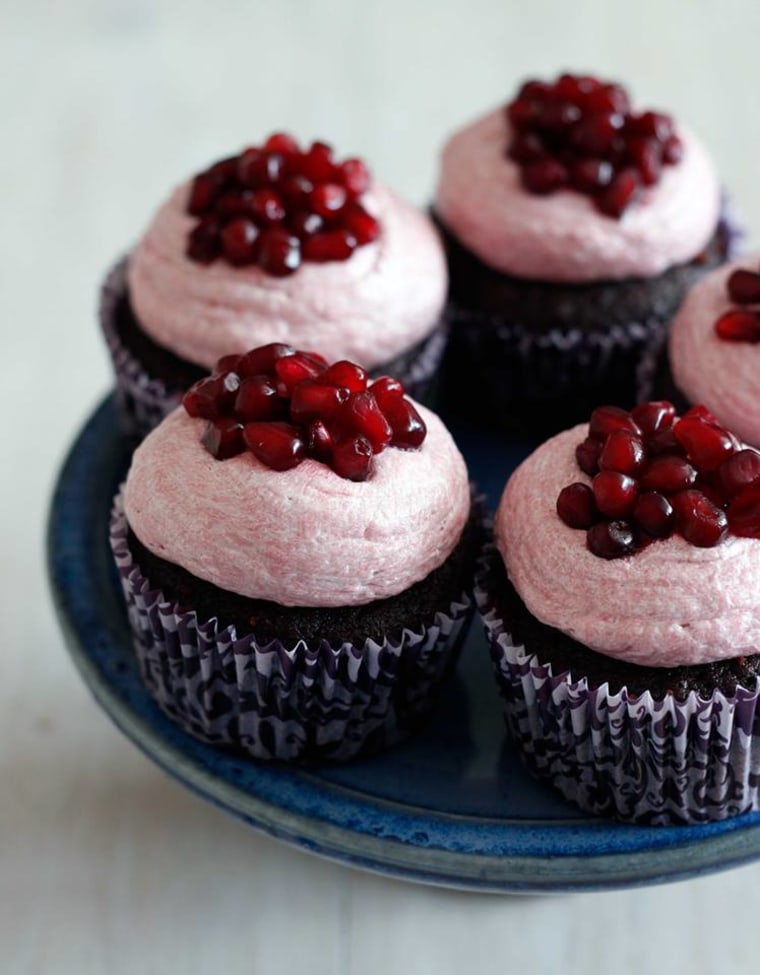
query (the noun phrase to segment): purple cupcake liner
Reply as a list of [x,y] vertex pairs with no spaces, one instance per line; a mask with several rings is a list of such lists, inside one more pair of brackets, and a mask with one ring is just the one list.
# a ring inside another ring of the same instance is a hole
[[760,689],[738,688],[730,697],[717,690],[706,700],[693,691],[681,702],[671,695],[656,701],[649,692],[637,697],[623,689],[612,695],[606,683],[596,688],[566,672],[555,675],[550,664],[542,664],[538,655],[513,642],[488,593],[485,567],[477,575],[475,598],[484,623],[496,679],[505,704],[507,725],[530,770],[556,787],[562,795],[589,813],[612,816],[627,822],[656,825],[701,823],[721,820],[760,808],[760,736],[756,735]]
[[[168,387],[163,380],[150,375],[141,363],[121,341],[116,325],[117,309],[128,293],[126,276],[128,256],[115,263],[108,273],[101,290],[99,306],[99,321],[112,362],[116,380],[116,392],[122,429],[129,436],[144,437],[180,404],[184,390]],[[436,394],[435,380],[448,342],[448,321],[444,316],[421,342],[389,362],[372,370],[371,376],[391,375],[403,383],[409,396],[431,406]]]
[[292,647],[275,640],[260,646],[251,634],[238,639],[234,626],[221,627],[217,619],[200,621],[194,611],[182,609],[151,586],[132,556],[127,543],[127,527],[121,493],[115,499],[110,528],[110,541],[124,593],[136,652],[144,682],[161,709],[187,732],[208,743],[234,748],[258,759],[298,762],[343,762],[363,751],[378,751],[406,737],[432,707],[437,689],[455,661],[475,605],[467,593],[437,614],[432,625],[390,635],[381,645],[369,639],[359,646],[347,641],[337,648],[324,641],[312,646],[300,641]]

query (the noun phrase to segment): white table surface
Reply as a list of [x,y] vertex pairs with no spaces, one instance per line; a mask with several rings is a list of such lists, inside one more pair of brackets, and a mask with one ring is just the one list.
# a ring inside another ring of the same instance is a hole
[[643,102],[671,109],[701,132],[750,225],[760,228],[760,189],[757,185],[760,7],[751,0],[641,0],[636,5],[590,0],[565,5],[535,1],[283,0],[266,3],[126,0],[0,1],[0,403],[0,508],[2,512],[0,646],[0,973],[262,973],[271,971],[321,973],[585,972],[657,970],[688,973],[747,972],[756,967],[760,864],[672,885],[609,893],[527,898],[473,895],[406,884],[354,871],[302,854],[231,820],[166,777],[121,736],[93,703],[68,658],[52,612],[43,567],[44,523],[54,474],[78,425],[110,384],[107,362],[94,322],[95,289],[108,262],[128,246],[171,184],[210,160],[279,128],[331,139],[342,152],[366,155],[378,176],[421,204],[430,198],[440,141],[452,127],[505,98],[524,75],[575,66],[626,80]]

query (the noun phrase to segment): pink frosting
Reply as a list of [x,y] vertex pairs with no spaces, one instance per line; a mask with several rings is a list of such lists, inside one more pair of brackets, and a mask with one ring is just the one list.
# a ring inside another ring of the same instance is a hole
[[375,458],[372,476],[360,484],[342,478],[324,465],[309,459],[287,473],[266,468],[248,452],[225,461],[216,461],[199,442],[205,421],[193,420],[180,407],[150,434],[134,454],[125,489],[125,511],[132,530],[151,552],[226,590],[287,605],[316,606],[357,605],[398,594],[426,576],[445,561],[458,542],[470,511],[470,494],[466,466],[448,431],[436,415],[417,405],[429,431],[421,449],[412,452],[390,447]]
[[760,587],[756,584],[760,567],[760,541],[731,536],[714,548],[695,548],[678,535],[655,543],[629,557],[608,561],[591,554],[585,547],[585,532],[568,528],[556,515],[556,499],[562,487],[577,481],[590,482],[575,463],[574,450],[588,432],[585,423],[562,433],[542,445],[515,471],[503,494],[495,520],[496,541],[513,584],[533,616],[595,650],[636,664],[665,667],[696,664],[760,652]]
[[719,420],[746,442],[760,447],[760,345],[743,342],[729,342],[718,338],[714,329],[716,319],[734,306],[726,292],[726,282],[733,269],[740,268],[757,271],[760,266],[760,255],[753,255],[717,269],[706,276],[690,291],[673,322],[669,339],[671,368],[675,382],[691,402],[703,404],[717,416]]
[[714,233],[720,210],[720,186],[712,163],[698,140],[685,129],[678,129],[685,146],[684,159],[677,165],[664,167],[661,181],[619,220],[599,213],[588,196],[566,190],[540,197],[522,189],[519,166],[505,156],[511,133],[503,106],[455,134],[445,146],[434,207],[450,231],[485,263],[500,271],[523,278],[573,282],[656,276],[674,265],[689,261],[701,252]]
[[207,267],[185,258],[187,236],[196,221],[185,212],[189,183],[176,189],[159,210],[133,254],[128,269],[129,294],[142,328],[157,342],[186,360],[211,368],[219,357],[275,341],[289,343],[301,349],[317,350],[331,360],[350,359],[371,368],[387,362],[425,337],[435,326],[443,308],[447,286],[445,259],[439,237],[427,216],[399,199],[390,191],[376,184],[364,199],[365,207],[379,218],[382,228],[378,241],[358,248],[349,260],[319,264],[305,262],[294,275],[277,279],[256,267],[236,268],[220,260]]

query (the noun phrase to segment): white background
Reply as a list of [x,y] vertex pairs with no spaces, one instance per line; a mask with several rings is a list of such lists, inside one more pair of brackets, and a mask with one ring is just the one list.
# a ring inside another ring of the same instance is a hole
[[0,973],[270,973],[348,973],[581,972],[638,971],[650,965],[673,973],[748,972],[756,967],[760,865],[674,885],[621,892],[530,899],[474,895],[417,887],[355,872],[309,857],[248,830],[173,783],[116,732],[90,699],[66,654],[51,611],[43,570],[43,530],[52,481],[70,438],[111,381],[94,317],[96,288],[108,263],[131,243],[168,187],[204,164],[280,128],[332,141],[343,155],[363,153],[379,177],[423,205],[434,186],[437,151],[447,131],[507,97],[523,76],[574,67],[626,81],[643,104],[672,110],[703,135],[750,226],[760,228],[760,189],[757,185],[760,6],[750,0],[671,0],[543,2],[536,0],[269,0],[265,3],[125,0],[0,0],[0,512]]

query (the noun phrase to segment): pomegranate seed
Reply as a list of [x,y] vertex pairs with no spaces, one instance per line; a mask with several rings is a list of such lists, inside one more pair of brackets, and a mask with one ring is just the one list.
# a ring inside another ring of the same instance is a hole
[[324,222],[322,218],[316,214],[305,211],[297,211],[288,221],[288,225],[295,235],[303,242],[305,238],[311,236],[320,232],[324,226]]
[[729,500],[744,489],[760,484],[760,453],[752,449],[746,448],[738,451],[722,462],[716,471],[716,481],[724,499]]
[[222,231],[221,236],[222,251],[229,262],[236,266],[241,266],[256,262],[256,244],[259,234],[257,226],[249,219],[240,217],[227,224]]
[[237,179],[244,186],[253,188],[260,185],[260,170],[259,163],[263,156],[262,150],[255,147],[248,148],[238,157],[237,166]]
[[572,129],[572,143],[576,149],[585,155],[604,156],[608,153],[613,142],[624,125],[624,119],[621,114],[615,112],[608,114],[600,114],[588,115],[584,118]]
[[732,301],[739,304],[751,304],[760,303],[760,273],[742,269],[736,269],[730,275],[727,282],[727,291]]
[[407,449],[416,449],[420,447],[425,438],[427,432],[425,423],[412,403],[408,399],[401,398],[393,400],[389,400],[384,408],[385,416],[392,430],[391,446]]
[[182,403],[187,413],[192,417],[196,418],[213,419],[219,416],[219,409],[217,404],[218,380],[214,377],[205,377],[194,384],[184,393]]
[[603,447],[603,441],[589,437],[576,447],[575,455],[577,463],[582,471],[591,477],[598,473],[599,469],[598,462],[601,451]]
[[245,424],[243,428],[243,438],[246,446],[262,463],[274,470],[283,471],[297,466],[306,457],[306,446],[297,427],[286,422],[255,422]]
[[278,359],[294,355],[296,351],[292,346],[281,343],[270,343],[252,350],[240,357],[237,371],[241,377],[260,375],[275,376],[275,364]]
[[395,401],[401,399],[405,393],[404,385],[398,380],[385,376],[383,376],[374,381],[369,388],[381,409],[385,412],[387,406],[391,405]]
[[633,116],[629,122],[630,129],[636,135],[654,139],[658,142],[664,144],[674,135],[673,120],[665,114],[648,111],[638,116]]
[[617,84],[605,84],[588,95],[586,99],[586,109],[590,114],[603,113],[618,113],[624,116],[630,112],[630,101],[624,88]]
[[649,436],[646,441],[646,446],[649,456],[651,457],[674,454],[680,456],[685,456],[685,452],[682,446],[676,441],[673,428],[671,425],[662,429]]
[[275,376],[285,385],[288,395],[292,395],[298,383],[308,379],[312,380],[317,378],[324,372],[324,367],[305,353],[298,351],[292,355],[278,358],[275,362]]
[[347,360],[339,360],[328,367],[321,377],[321,382],[348,388],[351,393],[363,392],[367,387],[367,372],[360,366]]
[[354,237],[358,246],[370,243],[376,240],[380,234],[380,222],[360,206],[356,204],[347,207],[342,214],[344,229]]
[[324,142],[314,142],[310,148],[303,156],[301,162],[301,174],[315,184],[330,181],[336,177],[336,168],[334,164],[332,148]]
[[718,544],[725,536],[728,530],[728,520],[725,512],[711,501],[699,490],[687,490],[672,496],[671,501],[675,514],[677,528],[685,540],[696,547],[712,547]]
[[589,437],[600,440],[605,440],[612,433],[619,430],[625,430],[639,437],[641,432],[632,418],[630,413],[617,406],[599,406],[592,412],[589,423]]
[[296,174],[282,179],[278,185],[278,190],[280,197],[287,207],[292,210],[297,209],[305,209],[308,204],[308,199],[313,189],[313,182],[298,174]]
[[575,529],[583,529],[590,528],[598,519],[599,515],[592,490],[587,484],[576,482],[562,489],[558,497],[556,507],[560,519],[569,527]]
[[553,134],[560,133],[574,125],[581,117],[581,111],[579,107],[568,102],[558,101],[552,101],[544,104],[537,124],[543,129],[547,130]]
[[309,456],[323,463],[330,464],[332,459],[332,455],[334,443],[332,435],[322,420],[316,420],[308,425],[307,444],[307,451]]
[[633,510],[633,519],[636,525],[653,538],[664,538],[672,534],[675,524],[675,517],[672,505],[664,495],[658,492],[645,492],[639,495]]
[[715,325],[716,334],[725,341],[740,341],[754,343],[760,342],[760,312],[744,310],[734,310],[723,314],[718,320]]
[[214,376],[219,376],[225,373],[232,372],[240,375],[239,367],[242,356],[234,354],[221,357],[215,365],[213,372]]
[[674,433],[677,440],[685,449],[689,460],[702,472],[712,471],[735,452],[734,439],[721,427],[698,418],[686,415],[674,426]]
[[244,446],[242,434],[243,428],[239,420],[232,417],[224,417],[210,421],[207,425],[201,438],[201,443],[212,456],[219,460],[225,460],[238,454],[244,450]]
[[743,489],[730,503],[727,510],[728,523],[733,534],[741,537],[760,538],[760,488],[754,486]]
[[350,394],[346,388],[326,384],[307,379],[300,382],[293,388],[290,409],[292,419],[302,422],[320,418],[324,420],[329,420],[340,406],[347,402]]
[[221,253],[221,242],[218,222],[215,217],[206,217],[192,229],[188,237],[186,253],[190,259],[199,263],[208,264],[214,261]]
[[567,185],[569,181],[568,171],[558,160],[548,157],[542,160],[526,165],[522,170],[522,182],[526,189],[533,193],[542,195],[551,193]]
[[531,131],[517,132],[511,143],[508,156],[515,161],[523,163],[539,161],[547,156],[546,144],[538,133]]
[[268,375],[253,375],[241,382],[234,404],[235,415],[245,422],[283,419],[285,412],[285,404],[278,394],[274,381]]
[[258,265],[273,276],[285,276],[297,270],[301,263],[301,246],[298,238],[291,235],[285,230],[277,227],[273,227],[261,232],[259,239]]
[[517,130],[525,129],[537,123],[541,116],[542,112],[541,102],[532,97],[527,97],[519,98],[508,105],[507,110],[507,115],[510,122]]
[[551,94],[551,86],[547,83],[537,80],[529,80],[524,82],[519,90],[517,100],[524,99],[534,99],[541,101],[547,96]]
[[207,171],[214,179],[218,180],[223,191],[236,181],[238,157],[233,156],[218,161],[211,166]]
[[338,178],[345,188],[349,196],[353,199],[357,198],[368,190],[371,182],[370,174],[362,159],[351,158],[344,161],[338,168]]
[[678,163],[682,160],[684,153],[684,148],[682,140],[673,134],[665,143],[663,147],[663,159],[665,163],[673,165]]
[[600,512],[610,518],[619,518],[628,514],[633,510],[638,492],[638,484],[633,478],[615,471],[607,470],[602,470],[593,479],[592,484],[594,499]]
[[332,453],[332,461],[334,470],[342,477],[355,481],[366,481],[370,475],[373,455],[370,443],[364,436],[355,436],[340,441],[334,445]]
[[662,493],[666,495],[672,495],[690,488],[695,482],[697,477],[697,471],[684,457],[669,455],[657,456],[649,461],[640,476],[639,483],[642,491],[653,491]]
[[603,159],[587,158],[574,163],[571,169],[571,182],[573,187],[585,193],[593,193],[609,185],[612,179],[614,171],[611,163]]
[[369,442],[374,453],[379,453],[391,442],[393,431],[390,424],[370,391],[353,393],[334,415],[331,426],[334,432],[342,439],[349,435],[357,435],[365,437]]
[[589,551],[596,556],[609,560],[626,556],[633,553],[635,549],[635,537],[630,525],[624,521],[617,520],[610,522],[600,522],[592,526],[588,531],[586,537],[586,544]]
[[348,231],[339,229],[306,237],[303,242],[303,255],[306,260],[317,262],[342,261],[351,256],[357,245],[356,238]]
[[347,194],[345,188],[337,183],[324,183],[314,187],[309,198],[309,207],[312,211],[325,218],[331,218],[338,214],[344,206],[347,200]]
[[286,133],[276,133],[268,137],[264,144],[263,149],[268,152],[277,153],[285,156],[297,154],[299,151],[299,146],[295,139]]
[[187,212],[194,216],[203,216],[211,209],[220,194],[222,187],[221,180],[215,177],[208,172],[204,172],[195,177],[191,186],[187,206]]
[[609,436],[604,445],[599,458],[599,467],[625,474],[634,475],[643,467],[646,457],[644,446],[641,440],[627,431],[616,431]]
[[234,372],[220,373],[214,378],[216,385],[216,401],[220,414],[227,414],[233,412],[235,402],[241,383],[240,376]]
[[643,185],[648,186],[656,185],[660,178],[662,170],[661,152],[659,144],[655,140],[643,138],[633,140],[628,144],[627,155],[630,161],[636,168],[641,178]]
[[640,179],[636,170],[629,168],[621,171],[612,179],[611,183],[596,196],[596,205],[601,212],[609,216],[618,217],[635,201],[640,187]]
[[282,222],[285,216],[285,209],[279,197],[272,189],[262,188],[253,192],[250,199],[250,211],[255,218],[259,227],[263,227]]
[[676,414],[675,406],[670,401],[651,401],[637,405],[632,409],[631,416],[646,440],[663,430],[670,429],[673,425]]
[[218,199],[215,205],[215,211],[217,216],[224,221],[232,220],[237,217],[246,216],[250,216],[251,210],[251,201],[253,194],[249,189],[241,192],[230,192],[226,193]]

